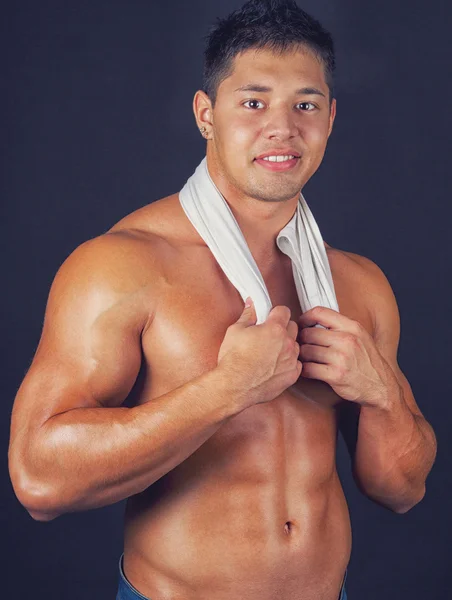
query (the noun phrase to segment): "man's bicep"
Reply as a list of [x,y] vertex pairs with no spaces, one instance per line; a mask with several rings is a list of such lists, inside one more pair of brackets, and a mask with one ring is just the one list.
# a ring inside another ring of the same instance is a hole
[[98,238],[85,243],[76,249],[60,268],[52,284],[47,304],[41,338],[31,366],[22,384],[15,402],[15,413],[38,426],[53,415],[79,407],[118,406],[125,400],[135,381],[141,365],[141,333],[148,317],[138,298],[124,264],[123,253],[116,240]]

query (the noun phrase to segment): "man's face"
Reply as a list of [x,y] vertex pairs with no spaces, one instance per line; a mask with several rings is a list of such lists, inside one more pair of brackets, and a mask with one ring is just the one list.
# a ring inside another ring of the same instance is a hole
[[[323,65],[308,50],[298,50],[278,56],[267,50],[249,50],[235,58],[233,73],[219,85],[215,107],[211,114],[213,138],[208,144],[207,157],[212,174],[216,176],[226,197],[231,194],[250,197],[267,202],[279,202],[298,197],[300,191],[317,169],[322,161],[335,116],[335,100],[329,105],[329,90],[325,80]],[[283,151],[286,155],[295,154],[300,157],[285,163],[256,160],[263,154]],[[238,90],[244,86],[254,89]]]

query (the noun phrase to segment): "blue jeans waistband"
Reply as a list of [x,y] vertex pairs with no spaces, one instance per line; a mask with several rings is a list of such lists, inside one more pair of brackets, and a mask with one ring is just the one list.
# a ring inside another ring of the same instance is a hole
[[122,553],[119,560],[119,582],[116,600],[152,600],[142,594],[129,582],[125,576],[123,568],[123,561],[124,553]]
[[[119,582],[116,600],[152,600],[142,594],[129,582],[125,576],[123,568],[123,561],[124,553],[122,553],[119,560]],[[347,577],[348,569],[346,569],[343,580],[338,600],[347,600],[347,596],[345,586]]]

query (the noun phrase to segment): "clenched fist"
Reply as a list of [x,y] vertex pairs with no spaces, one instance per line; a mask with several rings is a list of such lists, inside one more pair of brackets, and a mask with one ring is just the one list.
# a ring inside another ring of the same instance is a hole
[[257,318],[252,300],[248,298],[243,311],[238,320],[228,327],[219,351],[217,365],[222,369],[232,385],[243,394],[244,408],[272,400],[297,381],[302,371],[302,364],[299,359],[300,347],[296,340],[298,332],[298,324],[290,319],[291,313],[288,307],[280,305],[273,308],[264,323],[256,325]]

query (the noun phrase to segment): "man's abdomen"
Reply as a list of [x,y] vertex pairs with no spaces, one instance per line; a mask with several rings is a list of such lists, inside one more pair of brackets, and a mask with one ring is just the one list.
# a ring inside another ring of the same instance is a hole
[[231,420],[185,461],[142,493],[128,500],[125,523],[124,573],[134,587],[152,600],[193,599],[220,600],[235,597],[245,600],[296,600],[337,600],[343,576],[349,560],[352,541],[348,508],[335,467],[336,424],[331,410],[303,403],[288,396],[272,402],[251,407]]

